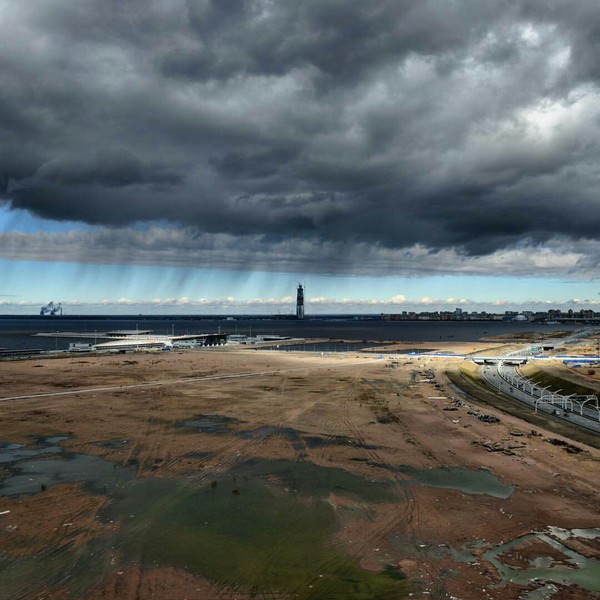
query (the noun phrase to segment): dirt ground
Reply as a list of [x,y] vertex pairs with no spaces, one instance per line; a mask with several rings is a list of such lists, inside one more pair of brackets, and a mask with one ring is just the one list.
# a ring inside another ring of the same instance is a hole
[[[342,469],[365,480],[393,482],[398,500],[367,503],[333,489],[325,501],[334,508],[339,522],[335,543],[367,570],[379,571],[389,564],[399,568],[413,585],[412,598],[519,598],[540,585],[539,580],[520,585],[504,581],[486,555],[488,550],[524,535],[554,526],[569,530],[600,528],[600,450],[578,444],[584,451],[574,455],[548,441],[557,436],[538,428],[533,435],[529,423],[463,398],[444,376],[446,369],[458,368],[456,359],[411,358],[391,367],[388,361],[359,353],[316,355],[302,353],[215,349],[203,351],[74,357],[0,362],[0,442],[31,445],[34,437],[68,436],[60,444],[70,452],[100,457],[121,467],[135,468],[135,477],[208,482],[252,458],[309,462],[322,467]],[[0,565],[64,548],[85,549],[95,537],[110,537],[122,524],[98,519],[98,513],[111,499],[77,484],[59,482],[35,493],[0,497]],[[164,565],[115,564],[81,598],[249,598],[244,588],[232,589],[187,570]],[[513,493],[505,497],[416,482],[414,473],[452,467],[477,472],[485,468]],[[58,598],[78,596],[66,585],[41,576],[23,584],[15,598]],[[231,418],[231,430],[210,433],[193,431],[180,425],[205,415]],[[557,598],[595,598],[598,594],[567,583],[555,583]],[[435,349],[460,353],[488,348],[490,344],[442,344]],[[600,559],[599,540],[577,540],[578,552]],[[500,418],[493,424],[477,419],[477,411]],[[526,557],[545,545],[528,543]],[[264,435],[231,435],[261,430]],[[10,478],[10,468],[3,469],[0,478]],[[292,444],[288,431],[297,432]]]

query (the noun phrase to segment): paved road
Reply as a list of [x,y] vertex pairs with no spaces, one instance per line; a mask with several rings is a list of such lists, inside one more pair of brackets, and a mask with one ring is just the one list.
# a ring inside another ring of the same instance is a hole
[[[483,377],[489,384],[505,394],[535,410],[535,401],[539,398],[539,394],[533,395],[526,391],[518,389],[502,377],[510,372],[517,376],[515,367],[506,365],[490,364],[492,365],[483,365],[482,370]],[[600,434],[600,422],[586,417],[570,411],[566,413],[561,409],[555,417]],[[537,407],[538,411],[551,415],[557,410],[557,406],[539,403]]]

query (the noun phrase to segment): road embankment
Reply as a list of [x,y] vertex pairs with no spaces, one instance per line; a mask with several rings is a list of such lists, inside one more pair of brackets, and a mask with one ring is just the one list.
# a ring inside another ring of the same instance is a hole
[[587,432],[566,422],[555,419],[545,413],[535,412],[529,407],[493,389],[478,374],[478,367],[474,364],[463,364],[450,369],[444,372],[451,382],[470,396],[471,400],[494,408],[523,420],[537,427],[543,428],[555,434],[563,436],[572,440],[595,448],[600,449],[600,436]]
[[[600,395],[600,385],[592,381],[585,379],[558,361],[552,361],[547,364],[542,364],[538,361],[534,363],[529,363],[519,368],[519,372],[525,377],[533,381],[542,387],[549,387],[553,391],[561,390],[562,395],[569,395],[573,394],[582,395]],[[596,369],[588,369],[594,371]]]

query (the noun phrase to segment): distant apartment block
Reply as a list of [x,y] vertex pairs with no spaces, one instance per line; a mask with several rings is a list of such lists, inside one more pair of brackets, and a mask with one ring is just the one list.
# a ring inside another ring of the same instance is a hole
[[512,311],[506,311],[502,313],[491,313],[484,311],[476,311],[468,312],[456,307],[455,311],[426,311],[422,312],[406,311],[399,313],[381,313],[381,319],[385,321],[486,321],[545,322],[570,322],[574,323],[583,322],[600,322],[600,314],[589,309],[561,311],[560,309],[551,309],[547,311],[524,311],[520,312]]

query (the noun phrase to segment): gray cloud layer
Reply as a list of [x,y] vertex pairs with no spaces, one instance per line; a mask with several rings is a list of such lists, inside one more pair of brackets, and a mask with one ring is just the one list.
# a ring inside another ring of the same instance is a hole
[[311,240],[285,239],[265,241],[261,235],[205,234],[199,237],[192,227],[151,227],[142,231],[133,231],[127,228],[98,228],[92,231],[26,234],[21,232],[0,233],[0,257],[12,260],[60,261],[93,264],[156,265],[189,269],[202,265],[217,269],[299,272],[306,270],[312,273],[350,275],[393,275],[406,277],[454,274],[485,275],[493,271],[497,276],[558,277],[573,280],[597,276],[597,266],[600,262],[600,241],[570,242],[564,239],[552,239],[543,247],[533,248],[527,244],[481,256],[466,255],[453,249],[430,250],[420,245],[399,249],[384,248],[365,242],[321,242],[315,245]]
[[6,202],[48,218],[119,227],[142,221],[169,222],[201,236],[249,236],[261,242],[260,253],[273,249],[275,261],[284,246],[289,254],[280,260],[294,263],[294,244],[318,244],[304,268],[346,272],[327,249],[353,243],[374,247],[379,255],[417,246],[478,257],[525,245],[555,244],[557,240],[596,240],[600,218],[598,195],[599,147],[600,5],[589,0],[572,3],[561,0],[459,0],[450,3],[443,0],[304,0],[182,0],[26,1],[0,0],[3,22],[0,33],[0,182]]

